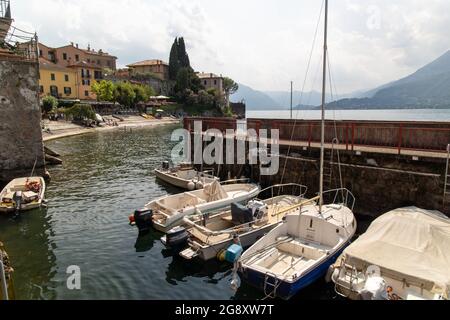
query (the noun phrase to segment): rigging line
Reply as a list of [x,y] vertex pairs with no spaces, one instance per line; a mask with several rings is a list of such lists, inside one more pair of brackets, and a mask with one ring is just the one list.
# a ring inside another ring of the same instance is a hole
[[[303,83],[301,92],[300,95],[299,104],[300,106],[303,98],[303,93],[305,88],[308,75],[311,63],[312,57],[316,43],[318,32],[319,27],[322,15],[325,0],[323,0],[322,3],[318,19],[311,49],[309,57],[306,71],[305,76]],[[289,145],[288,148],[287,156],[284,163],[282,176],[281,179],[281,184],[283,183],[287,164],[288,159],[291,149],[291,145]],[[298,118],[298,114],[300,110],[301,109],[297,109],[295,118],[294,123],[292,128],[290,141],[292,141],[294,136],[295,128]]]
[[[328,62],[328,67],[330,86],[331,101],[334,101],[333,90],[333,83],[334,85],[334,92],[337,96],[338,95],[336,87],[336,83],[334,80],[333,73],[331,69],[331,62],[329,56],[329,52],[327,52]],[[338,148],[336,148],[338,166],[339,178],[340,186],[342,190],[343,188],[342,170],[341,166],[340,157],[340,153]],[[333,108],[333,119],[334,125],[335,137],[337,141],[339,145],[340,143],[338,136],[337,129],[335,108]]]

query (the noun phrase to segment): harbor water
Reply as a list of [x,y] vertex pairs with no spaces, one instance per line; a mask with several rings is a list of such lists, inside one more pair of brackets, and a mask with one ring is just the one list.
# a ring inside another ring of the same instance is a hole
[[[48,146],[62,155],[64,165],[49,168],[53,180],[48,185],[46,196],[49,202],[48,208],[25,213],[17,221],[9,217],[0,216],[0,239],[5,243],[15,270],[14,279],[17,298],[22,299],[251,299],[262,298],[263,294],[243,284],[237,292],[233,292],[230,287],[232,272],[230,264],[213,261],[208,263],[188,262],[166,250],[159,240],[162,234],[154,232],[139,238],[137,229],[128,224],[128,216],[134,209],[142,207],[152,198],[181,191],[156,182],[152,170],[164,160],[168,160],[174,142],[169,141],[174,125],[162,127],[134,129],[130,132],[121,130],[77,136],[49,142]],[[336,296],[332,287],[320,282],[303,292],[298,298],[330,299]],[[76,265],[81,270],[81,290],[68,290],[67,285],[67,267]]]

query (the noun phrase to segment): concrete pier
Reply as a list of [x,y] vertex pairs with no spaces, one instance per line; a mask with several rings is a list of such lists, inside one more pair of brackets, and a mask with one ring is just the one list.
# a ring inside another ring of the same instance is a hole
[[[450,123],[440,122],[416,122],[328,121],[326,124],[325,187],[329,189],[345,187],[352,191],[356,198],[355,212],[364,215],[377,216],[392,209],[409,205],[415,205],[422,208],[440,210],[450,215],[449,199],[444,199],[444,188],[446,161],[447,156],[446,149],[450,141]],[[280,129],[279,172],[272,176],[260,176],[260,165],[243,165],[227,164],[215,165],[215,169],[223,179],[239,176],[244,173],[264,187],[280,183],[299,183],[307,185],[309,189],[309,196],[314,196],[319,188],[320,128],[319,121],[293,120],[247,119],[246,126],[257,131],[261,129]],[[202,121],[203,130],[215,128],[223,132],[227,129],[237,129],[236,120],[224,118],[185,118],[184,127],[193,133],[194,121]],[[270,139],[259,138],[269,145],[274,142]],[[227,139],[237,139],[234,135],[227,135]]]

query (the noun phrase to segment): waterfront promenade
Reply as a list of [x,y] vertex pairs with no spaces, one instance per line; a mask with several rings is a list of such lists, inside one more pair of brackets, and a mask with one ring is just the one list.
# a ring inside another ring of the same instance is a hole
[[63,120],[56,121],[42,120],[45,127],[42,134],[44,142],[62,138],[72,136],[80,135],[89,133],[120,129],[124,130],[128,128],[148,127],[180,123],[180,120],[169,117],[164,117],[161,119],[146,119],[140,116],[122,116],[123,121],[115,120],[118,126],[109,126],[90,128],[85,127]]

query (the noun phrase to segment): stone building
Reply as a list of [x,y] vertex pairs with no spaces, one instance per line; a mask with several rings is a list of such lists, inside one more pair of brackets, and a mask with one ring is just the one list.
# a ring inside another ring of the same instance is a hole
[[221,76],[216,75],[212,73],[203,73],[199,72],[201,73],[197,73],[197,75],[200,79],[202,84],[205,88],[207,90],[212,88],[218,90],[219,93],[224,94],[223,83],[223,77]]
[[[9,1],[0,0],[1,15],[0,28],[2,30],[0,40],[0,88],[0,184],[4,184],[14,177],[29,175],[34,165],[36,165],[35,175],[42,175],[45,170],[45,162],[41,126],[41,114],[39,102],[39,64],[37,54],[37,37],[33,34],[22,31],[11,25],[9,5]],[[20,49],[16,42],[27,39],[27,46]],[[5,24],[5,18],[10,21]]]
[[129,69],[130,75],[133,76],[139,74],[143,75],[148,74],[153,74],[157,78],[161,80],[165,81],[169,80],[169,65],[165,62],[161,60],[145,60],[138,62],[134,63],[127,66]]

